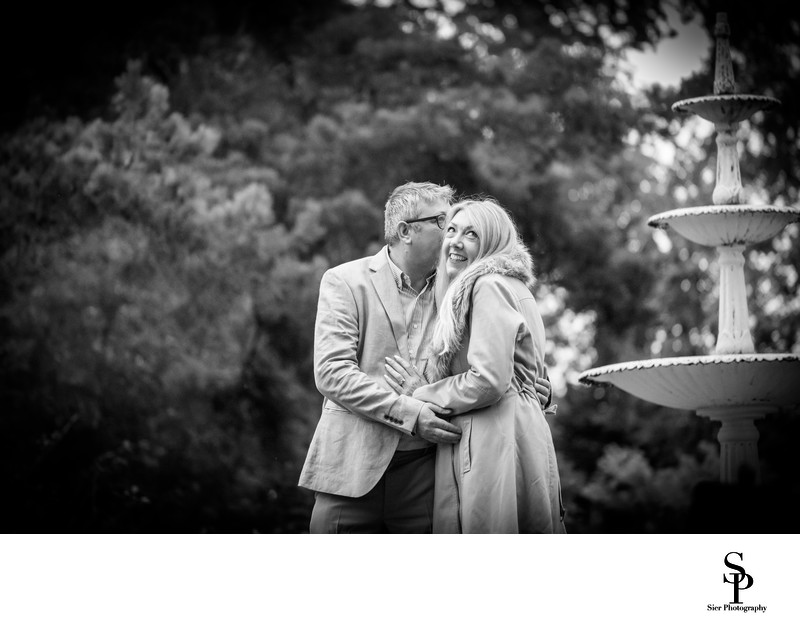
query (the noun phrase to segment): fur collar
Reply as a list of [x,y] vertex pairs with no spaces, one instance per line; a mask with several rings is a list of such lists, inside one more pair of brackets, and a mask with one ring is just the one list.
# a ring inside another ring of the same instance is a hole
[[439,309],[439,315],[432,342],[433,365],[431,379],[436,380],[449,375],[450,365],[462,345],[468,321],[473,288],[478,278],[491,274],[497,274],[521,280],[532,290],[535,282],[533,271],[533,261],[528,249],[519,242],[511,253],[488,256],[474,262],[455,278],[445,294]]

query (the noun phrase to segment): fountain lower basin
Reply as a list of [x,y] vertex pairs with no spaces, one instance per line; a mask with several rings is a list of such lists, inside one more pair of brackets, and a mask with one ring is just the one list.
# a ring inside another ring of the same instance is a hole
[[660,358],[612,364],[584,371],[579,377],[580,382],[589,385],[611,384],[637,397],[662,406],[692,411],[728,408],[754,408],[767,407],[772,410],[800,405],[800,355],[788,354],[726,354],[716,355]]
[[663,358],[606,365],[583,372],[578,379],[586,385],[611,384],[639,398],[662,406],[694,411],[699,415],[721,423],[717,438],[720,445],[720,480],[727,484],[760,481],[760,471],[757,445],[759,434],[754,422],[783,408],[793,408],[800,405],[800,356],[791,354],[757,354],[753,353]]

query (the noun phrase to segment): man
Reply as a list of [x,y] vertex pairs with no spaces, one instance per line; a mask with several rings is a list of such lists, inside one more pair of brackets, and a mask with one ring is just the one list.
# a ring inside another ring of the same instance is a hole
[[399,356],[423,371],[435,321],[435,269],[443,237],[444,221],[454,194],[452,187],[412,182],[395,188],[385,206],[385,246],[378,254],[339,265],[325,272],[321,281],[315,332],[314,370],[317,388],[324,397],[321,415],[298,484],[316,492],[309,532],[315,533],[431,533],[434,469],[436,443],[458,443],[461,431],[442,417],[447,411],[393,391],[384,380],[386,357]]

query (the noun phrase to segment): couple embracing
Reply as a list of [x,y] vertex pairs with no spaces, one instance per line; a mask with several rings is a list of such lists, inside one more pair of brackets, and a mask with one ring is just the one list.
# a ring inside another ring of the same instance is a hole
[[411,182],[394,189],[385,206],[385,246],[378,254],[330,268],[322,277],[315,328],[314,367],[317,387],[324,397],[322,412],[298,484],[315,492],[310,533],[565,533],[556,454],[545,414],[551,391],[544,364],[545,329],[533,295],[533,262],[508,212],[491,199],[467,199],[454,204],[452,187]]

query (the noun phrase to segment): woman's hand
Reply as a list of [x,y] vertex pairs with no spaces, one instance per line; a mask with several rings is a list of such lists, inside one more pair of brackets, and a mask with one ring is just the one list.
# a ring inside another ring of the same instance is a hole
[[385,357],[385,364],[386,372],[385,377],[388,384],[396,393],[406,395],[412,395],[417,388],[429,382],[419,370],[406,360],[396,355],[393,357]]

